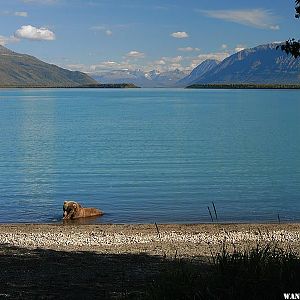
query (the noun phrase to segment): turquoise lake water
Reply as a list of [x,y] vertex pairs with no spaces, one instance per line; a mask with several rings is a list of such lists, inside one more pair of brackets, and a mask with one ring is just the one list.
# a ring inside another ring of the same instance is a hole
[[172,89],[139,89],[129,90],[107,89],[83,89],[5,90],[1,89],[0,94],[0,223],[35,222],[42,223],[61,222],[63,200],[73,199],[86,206],[98,207],[107,213],[102,217],[91,221],[100,223],[211,222],[207,207],[215,203],[220,222],[277,222],[278,213],[282,221],[300,221],[300,91],[284,90],[194,90]]

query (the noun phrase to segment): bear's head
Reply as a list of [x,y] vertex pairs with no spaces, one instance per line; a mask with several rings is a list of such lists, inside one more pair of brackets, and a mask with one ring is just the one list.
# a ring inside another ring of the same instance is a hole
[[63,219],[71,219],[76,213],[81,206],[80,204],[74,201],[64,201],[63,208]]

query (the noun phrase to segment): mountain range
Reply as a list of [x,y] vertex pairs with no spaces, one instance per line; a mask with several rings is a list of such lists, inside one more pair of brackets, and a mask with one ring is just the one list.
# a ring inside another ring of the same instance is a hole
[[192,83],[196,80],[201,77],[215,67],[220,63],[220,61],[211,59],[207,59],[201,63],[195,68],[194,68],[190,74],[180,80],[176,82],[176,86],[180,87],[184,87]]
[[252,84],[295,84],[300,83],[300,58],[296,59],[277,48],[278,44],[275,43],[271,44],[262,45],[252,48],[243,50],[230,56],[208,71],[192,81],[188,84]]
[[189,73],[178,69],[165,72],[154,70],[147,72],[140,70],[120,70],[104,71],[99,74],[92,74],[91,77],[84,73],[61,68],[55,65],[46,63],[30,55],[16,53],[0,45],[0,87],[60,87],[97,86],[97,83],[106,84],[132,84],[142,87],[185,87],[194,84],[300,84],[300,58],[296,59],[277,48],[279,44],[274,43],[259,46],[252,48],[243,50],[228,57],[221,62],[214,60],[206,60]]
[[176,83],[187,75],[187,72],[181,71],[177,69],[170,71],[165,72],[161,72],[157,70],[153,70],[148,72],[145,72],[139,69],[137,70],[129,70],[115,70],[104,72],[100,74],[92,74],[91,76],[96,80],[104,84],[109,83],[132,83],[138,86],[147,88],[148,87],[172,87],[176,86]]
[[277,48],[278,43],[262,45],[235,53],[220,62],[216,60],[205,60],[188,74],[177,69],[173,71],[165,72],[154,71],[148,72],[144,72],[141,70],[129,71],[131,70],[113,71],[104,73],[99,76],[93,76],[94,79],[99,80],[104,83],[114,83],[131,82],[142,87],[184,87],[194,84],[288,84],[295,84],[300,83],[300,58],[296,59]]
[[0,45],[0,86],[8,87],[12,86],[19,87],[74,87],[82,85],[93,84],[97,83],[96,81],[84,73],[76,71],[70,71],[59,67],[55,65],[46,63],[34,57],[29,55],[16,53]]

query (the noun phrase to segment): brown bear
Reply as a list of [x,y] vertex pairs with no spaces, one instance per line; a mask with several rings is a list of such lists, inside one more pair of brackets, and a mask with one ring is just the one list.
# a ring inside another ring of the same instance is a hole
[[63,207],[63,219],[65,220],[83,218],[87,217],[100,216],[104,214],[101,210],[94,208],[84,208],[78,203],[74,201],[65,201]]

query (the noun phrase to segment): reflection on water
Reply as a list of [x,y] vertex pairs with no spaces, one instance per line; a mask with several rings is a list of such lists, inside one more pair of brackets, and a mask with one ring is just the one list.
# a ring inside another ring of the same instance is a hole
[[28,95],[25,102],[23,98],[20,99],[20,109],[22,112],[20,116],[20,132],[17,136],[20,150],[19,167],[20,181],[17,187],[21,196],[19,200],[21,212],[26,213],[27,207],[26,203],[30,203],[33,208],[39,211],[41,210],[41,203],[43,203],[43,211],[51,209],[53,202],[51,196],[53,190],[55,159],[55,122],[54,118],[55,114],[55,102],[50,98],[45,102],[36,101],[38,97],[28,98]]
[[63,224],[66,225],[86,225],[97,224],[101,222],[101,220],[102,216],[97,216],[99,217],[94,217],[80,218],[72,220],[62,220]]
[[99,223],[210,222],[207,206],[213,201],[217,208],[220,221],[276,221],[278,213],[282,221],[299,220],[300,206],[299,198],[300,192],[300,104],[299,91],[195,90],[165,89],[120,90],[53,89],[49,90],[0,90],[0,222],[61,222],[62,204],[66,199],[73,199],[86,207],[96,207],[106,212],[103,217],[92,220],[79,220],[79,222]]

